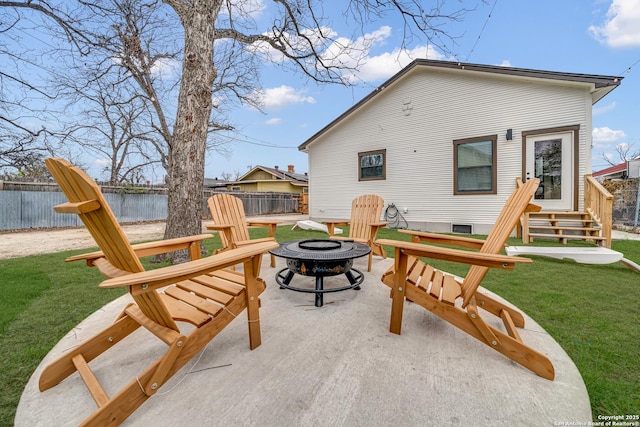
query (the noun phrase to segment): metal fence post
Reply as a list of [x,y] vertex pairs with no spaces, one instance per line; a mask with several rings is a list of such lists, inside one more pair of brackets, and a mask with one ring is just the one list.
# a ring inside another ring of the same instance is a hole
[[638,182],[638,187],[636,197],[636,209],[634,219],[634,229],[637,228],[638,224],[638,218],[640,215],[640,179],[638,179],[637,184]]

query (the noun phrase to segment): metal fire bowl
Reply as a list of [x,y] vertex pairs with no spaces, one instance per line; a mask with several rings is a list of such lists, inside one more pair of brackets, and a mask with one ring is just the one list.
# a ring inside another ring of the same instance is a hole
[[352,269],[353,259],[367,255],[372,250],[366,245],[358,243],[351,240],[308,239],[306,240],[299,240],[282,243],[279,248],[273,249],[270,253],[287,259],[287,266],[291,272],[307,276],[331,276],[346,273]]

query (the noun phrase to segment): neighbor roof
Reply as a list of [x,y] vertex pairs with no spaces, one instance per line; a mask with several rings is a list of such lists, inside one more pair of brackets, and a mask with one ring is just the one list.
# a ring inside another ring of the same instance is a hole
[[258,180],[244,180],[244,178],[248,176],[257,170],[262,170],[274,176],[278,179],[286,181],[290,181],[291,185],[304,186],[308,186],[308,176],[304,174],[295,173],[286,171],[278,168],[278,169],[262,166],[256,166],[239,178],[235,183],[241,183],[255,182]]
[[297,148],[301,151],[305,151],[307,146],[361,106],[367,102],[390,85],[404,76],[416,67],[429,67],[450,69],[524,77],[538,79],[546,79],[589,84],[593,85],[592,94],[592,104],[596,103],[619,85],[623,77],[559,72],[529,69],[489,65],[422,59],[416,59],[403,69],[366,96],[360,101],[310,138]]
[[611,166],[607,168],[594,172],[593,172],[592,176],[595,177],[605,177],[611,175],[617,174],[621,172],[626,172],[627,168],[627,163],[625,162],[617,165]]

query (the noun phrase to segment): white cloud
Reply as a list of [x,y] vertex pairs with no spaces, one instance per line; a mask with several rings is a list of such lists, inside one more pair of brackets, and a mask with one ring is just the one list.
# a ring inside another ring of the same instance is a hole
[[415,59],[419,58],[423,58],[439,60],[445,59],[444,55],[435,50],[432,46],[418,46],[410,50],[405,50],[396,49],[390,52],[386,52],[379,55],[370,57],[366,59],[359,72],[355,73],[352,78],[367,82],[371,82],[389,78],[406,66]]
[[[391,35],[392,28],[388,26],[383,26],[354,40],[344,37],[339,37],[335,31],[327,26],[320,29],[325,38],[330,36],[333,40],[320,54],[326,64],[344,68],[343,76],[345,80],[352,82],[358,81],[367,82],[379,81],[390,77],[399,71],[416,58],[423,58],[440,60],[446,59],[444,55],[437,51],[431,45],[418,46],[409,50],[398,48],[372,56],[371,51],[378,46],[384,44]],[[274,62],[284,61],[283,55],[263,42],[256,42],[250,48],[253,52],[260,53]],[[322,48],[322,39],[315,33],[308,31],[305,35],[310,39],[316,49]],[[294,46],[307,40],[296,40],[292,37],[287,41]]]
[[106,167],[111,165],[111,161],[108,159],[95,159],[92,166],[102,168]]
[[616,106],[616,102],[614,101],[607,105],[605,105],[598,107],[592,109],[592,114],[595,115],[599,115],[614,110]]
[[502,63],[496,65],[501,66],[508,67],[512,67],[512,65],[509,60],[503,60]]
[[297,91],[289,86],[284,85],[277,87],[263,90],[260,96],[262,100],[262,103],[266,108],[279,109],[283,108],[292,104],[298,104],[302,103],[315,104],[316,100],[310,96],[305,96],[302,91]]
[[152,74],[158,77],[163,80],[173,78],[177,75],[179,70],[181,66],[180,62],[173,59],[168,58],[164,58],[159,60],[155,62],[151,70]]
[[624,131],[620,130],[613,130],[607,127],[603,127],[599,128],[594,128],[592,132],[592,139],[595,146],[603,147],[607,147],[611,146],[616,142],[626,137]]
[[277,125],[283,122],[282,118],[272,118],[266,121],[265,122],[266,125]]
[[[263,0],[243,0],[231,3],[230,5],[231,9],[231,14],[237,19],[255,19],[261,16],[266,8]],[[220,12],[224,19],[228,19],[229,15],[228,10],[226,6],[221,8]]]
[[606,20],[601,26],[590,26],[589,31],[594,38],[612,47],[633,47],[640,46],[640,0],[613,0],[607,12]]

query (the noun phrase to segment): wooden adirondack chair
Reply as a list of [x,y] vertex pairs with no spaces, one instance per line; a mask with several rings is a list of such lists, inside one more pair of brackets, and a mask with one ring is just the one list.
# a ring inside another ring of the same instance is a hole
[[[382,282],[391,287],[392,307],[391,311],[390,332],[401,334],[404,299],[409,300],[421,306],[542,377],[553,381],[555,374],[553,365],[547,357],[524,344],[516,328],[525,327],[522,314],[480,291],[478,289],[489,268],[513,269],[516,263],[533,262],[529,259],[501,255],[500,252],[521,215],[527,211],[538,211],[540,207],[529,204],[539,184],[539,179],[532,179],[520,187],[510,196],[486,240],[399,230],[412,235],[412,243],[392,240],[377,240],[378,244],[394,246],[395,250],[395,265],[382,276]],[[421,261],[418,257],[446,260],[471,265],[466,277],[462,279],[435,269]],[[480,314],[479,307],[492,314],[501,318],[505,326],[506,334],[484,322]],[[421,241],[479,249],[479,252],[420,244]]]
[[[248,319],[250,348],[254,349],[261,344],[258,297],[267,285],[258,277],[261,258],[265,251],[277,247],[276,243],[265,242],[200,259],[200,241],[210,234],[131,246],[98,187],[83,171],[64,160],[53,158],[46,160],[46,165],[70,201],[54,208],[57,212],[78,214],[102,251],[70,258],[70,260],[86,260],[89,265],[97,267],[108,279],[99,284],[101,288],[126,287],[135,303],[127,306],[113,324],[48,365],[40,375],[39,386],[41,392],[51,388],[75,372],[79,373],[98,407],[82,424],[100,426],[119,424],[159,390],[161,386],[246,308]],[[167,352],[110,398],[88,364],[141,326],[168,345]],[[145,272],[139,257],[189,248],[193,261]],[[177,321],[188,322],[195,326],[186,336],[177,325]],[[224,269],[239,263],[244,264],[244,274]]]
[[[378,229],[387,225],[388,223],[380,220],[384,206],[384,199],[378,195],[370,194],[364,194],[352,200],[351,218],[350,221],[326,221],[330,238],[335,239],[352,240],[367,244],[372,250],[369,255],[368,262],[368,271],[371,271],[372,263],[372,258],[374,254],[386,259],[387,255],[383,247],[376,243],[376,238]],[[337,236],[334,233],[335,227],[340,225],[349,225],[349,237]]]
[[[222,247],[221,251],[232,249],[250,244],[262,242],[275,242],[275,233],[278,222],[254,220],[255,221],[247,221],[242,200],[234,196],[227,194],[215,194],[209,198],[207,202],[214,224],[207,226],[207,229],[218,231],[222,243]],[[251,240],[249,233],[248,226],[259,226],[268,228],[269,237]],[[270,254],[270,266],[275,268],[275,256]]]

